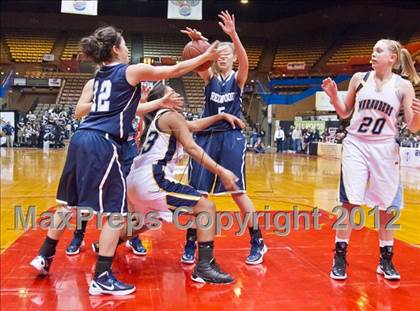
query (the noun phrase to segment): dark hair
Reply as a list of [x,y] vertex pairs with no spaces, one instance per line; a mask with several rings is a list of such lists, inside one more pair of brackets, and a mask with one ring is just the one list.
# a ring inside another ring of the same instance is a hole
[[80,42],[81,52],[96,63],[101,63],[112,59],[112,50],[113,46],[119,47],[121,43],[122,39],[122,32],[118,30],[111,26],[104,26],[106,27],[101,27],[95,30],[92,35],[82,38]]
[[[165,95],[166,89],[167,88],[165,84],[161,81],[158,81],[153,87],[149,93],[147,99],[148,102],[161,98]],[[144,129],[142,135],[140,139],[140,146],[142,146],[147,136],[148,131],[151,124],[157,112],[157,110],[155,110],[144,115]]]

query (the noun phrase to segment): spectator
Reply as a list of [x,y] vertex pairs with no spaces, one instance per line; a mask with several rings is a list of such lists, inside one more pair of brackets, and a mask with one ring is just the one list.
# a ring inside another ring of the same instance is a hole
[[325,142],[323,143],[327,142],[329,135],[330,135],[329,132],[328,128],[325,128],[323,133],[322,133],[321,138],[322,142]]
[[18,141],[17,142],[17,146],[21,146],[23,143],[24,131],[25,125],[23,121],[19,121],[17,125],[17,137]]
[[13,144],[15,128],[11,125],[9,121],[6,124],[2,129],[6,137],[6,147],[9,148],[13,148]]
[[27,121],[32,123],[36,121],[36,115],[31,112],[33,111],[29,111],[28,115],[27,116]]
[[292,134],[293,150],[293,151],[299,153],[302,149],[302,133],[298,126],[293,130]]
[[277,148],[276,152],[283,152],[283,145],[285,137],[285,134],[281,126],[280,126],[276,129],[274,137],[276,142]]
[[320,132],[317,126],[314,133],[314,142],[319,142],[321,139],[320,134]]
[[258,135],[258,133],[254,127],[250,136],[250,142],[251,148],[254,148],[257,141]]
[[335,134],[335,138],[337,143],[340,144],[341,144],[346,135],[346,132],[343,126],[344,125],[340,125]]

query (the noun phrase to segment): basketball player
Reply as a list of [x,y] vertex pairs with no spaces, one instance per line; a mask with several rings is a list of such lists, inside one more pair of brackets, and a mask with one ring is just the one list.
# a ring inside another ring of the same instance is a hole
[[[254,213],[256,209],[246,193],[245,176],[245,163],[246,141],[241,129],[232,129],[227,122],[221,120],[195,135],[196,142],[215,161],[233,172],[239,179],[237,184],[238,190],[229,192],[214,174],[202,166],[200,162],[193,159],[190,163],[189,177],[190,185],[202,193],[207,195],[212,192],[217,195],[229,193],[242,213]],[[245,50],[235,29],[235,17],[224,11],[219,14],[220,20],[219,24],[223,31],[231,38],[232,42],[224,42],[219,45],[230,47],[228,57],[219,60],[215,65],[216,70],[209,69],[198,73],[205,83],[205,104],[203,118],[223,113],[228,113],[240,117],[242,101],[242,93],[248,74],[248,57]],[[252,216],[248,224],[251,240],[251,246],[250,253],[245,262],[251,265],[262,263],[264,254],[268,251],[257,223],[253,223]],[[181,261],[189,264],[194,263],[196,244],[196,231],[190,228],[187,232],[187,239]],[[181,31],[186,34],[193,40],[204,39],[198,31],[188,28]],[[235,59],[239,63],[237,72],[232,69]]]
[[[121,165],[121,144],[127,139],[140,97],[139,82],[144,81],[154,81],[183,75],[209,60],[216,60],[224,55],[223,51],[216,49],[215,43],[203,54],[193,59],[170,66],[155,67],[144,64],[128,65],[128,50],[121,32],[109,26],[99,28],[91,35],[81,40],[82,53],[102,66],[95,77],[93,91],[94,97],[92,110],[71,138],[66,161],[60,181],[56,200],[62,205],[55,214],[47,235],[38,255],[30,264],[43,275],[48,273],[59,238],[65,229],[58,226],[72,214],[68,207],[76,207],[82,210],[88,208],[99,213],[111,214],[110,218],[115,224],[122,223],[121,216],[127,212],[126,195],[126,185]],[[90,284],[89,293],[93,295],[105,294],[126,295],[135,291],[135,286],[121,282],[112,274],[111,266],[121,229],[117,229],[107,221],[103,226],[100,237],[100,245],[94,277]]]
[[380,259],[376,271],[387,279],[392,280],[400,280],[400,275],[392,261],[394,250],[393,228],[386,228],[393,216],[388,208],[399,209],[403,207],[402,188],[399,165],[399,147],[396,142],[397,128],[397,119],[401,106],[404,111],[404,115],[409,129],[415,133],[420,129],[420,115],[413,113],[414,90],[410,81],[404,79],[399,75],[393,73],[393,69],[401,69],[403,74],[416,84],[420,81],[408,51],[402,48],[399,42],[393,40],[381,39],[375,44],[371,57],[373,71],[354,74],[350,82],[348,93],[343,103],[337,95],[337,86],[329,77],[323,81],[322,87],[329,97],[338,115],[343,118],[347,118],[353,113],[347,136],[343,142],[342,167],[340,186],[340,200],[343,204],[343,208],[348,212],[345,220],[343,229],[337,230],[336,237],[334,261],[330,277],[337,280],[343,280],[347,278],[346,269],[346,254],[352,228],[348,216],[354,208],[365,203],[369,206],[379,208],[379,233]]
[[[194,215],[206,212],[212,220],[211,225],[205,229],[197,229],[199,254],[197,264],[191,277],[194,281],[202,283],[233,283],[233,278],[221,270],[216,263],[213,254],[215,227],[215,209],[214,204],[204,197],[193,187],[176,182],[174,170],[177,162],[182,157],[184,149],[193,159],[198,161],[210,171],[218,176],[228,191],[237,189],[236,182],[238,178],[233,173],[214,162],[193,140],[190,131],[199,131],[221,120],[225,120],[230,126],[242,128],[244,125],[241,120],[229,114],[220,114],[188,123],[180,113],[166,109],[161,109],[156,112],[148,129],[140,155],[134,159],[131,172],[127,178],[128,200],[131,210],[145,215],[153,210],[161,215],[170,214],[169,209],[174,210],[179,207],[191,207]],[[160,98],[171,89],[160,82],[152,90],[149,96],[149,100]],[[162,219],[168,219],[164,215]]]
[[[174,91],[170,92],[165,96],[159,99],[149,103],[146,102],[150,87],[143,85],[141,87],[141,96],[140,103],[135,113],[140,116],[152,111],[163,108],[176,109],[180,109],[183,103],[182,98],[176,93]],[[93,90],[94,79],[90,79],[85,85],[75,109],[75,117],[79,119],[87,115],[92,110]],[[133,160],[137,154],[137,146],[134,138],[135,134],[134,127],[129,132],[127,140],[122,144],[123,170],[125,176],[128,176]],[[84,235],[88,221],[84,220],[81,223],[81,228],[77,228],[69,245],[66,250],[66,255],[77,255],[84,244]],[[144,256],[147,254],[147,250],[143,245],[139,237],[136,236],[126,242],[127,248],[131,249],[135,255]],[[95,248],[96,244],[92,244],[96,253],[98,252]]]

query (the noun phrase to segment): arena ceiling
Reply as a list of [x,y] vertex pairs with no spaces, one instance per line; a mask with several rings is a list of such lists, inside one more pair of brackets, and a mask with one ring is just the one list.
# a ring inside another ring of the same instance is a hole
[[[204,20],[212,20],[217,19],[217,13],[223,9],[227,9],[234,13],[239,20],[246,22],[270,22],[289,17],[296,16],[324,9],[341,7],[346,10],[354,4],[370,6],[378,5],[385,7],[391,7],[420,10],[420,1],[341,1],[343,0],[327,1],[275,0],[248,0],[248,4],[241,4],[239,0],[204,0],[203,5],[203,16]],[[166,18],[167,0],[98,0],[98,14],[108,16],[126,16]],[[2,12],[23,12],[46,13],[56,13],[60,12],[61,0],[2,0],[1,3]]]

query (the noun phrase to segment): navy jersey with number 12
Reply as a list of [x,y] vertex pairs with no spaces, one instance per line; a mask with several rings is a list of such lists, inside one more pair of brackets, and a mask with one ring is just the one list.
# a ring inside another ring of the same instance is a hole
[[[219,114],[223,112],[228,113],[240,118],[242,103],[242,91],[238,85],[236,79],[236,71],[232,71],[224,80],[219,74],[215,74],[206,86],[205,89],[205,105],[202,117],[207,117]],[[207,128],[206,131],[224,131],[233,129],[227,121],[222,120]]]
[[91,111],[84,121],[80,125],[79,129],[91,129],[101,131],[107,133],[117,139],[126,140],[129,134],[132,130],[132,122],[135,116],[136,109],[140,99],[141,94],[141,90],[139,86],[134,87],[130,85],[126,79],[126,70],[129,65],[123,64],[118,64],[109,66],[102,66],[94,80],[94,97]]

